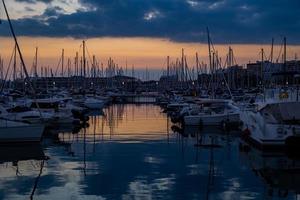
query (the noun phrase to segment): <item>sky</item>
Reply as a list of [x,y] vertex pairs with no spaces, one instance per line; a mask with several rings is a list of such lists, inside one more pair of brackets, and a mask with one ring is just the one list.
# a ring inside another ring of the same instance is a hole
[[[287,36],[288,44],[288,55],[290,60],[300,53],[300,41],[299,37],[300,31],[300,0],[294,0],[189,0],[6,0],[7,7],[16,33],[19,38],[22,50],[25,56],[26,63],[32,63],[35,46],[39,47],[39,61],[40,65],[55,67],[59,59],[61,48],[65,49],[67,57],[73,58],[75,54],[80,48],[81,40],[86,40],[90,53],[96,55],[97,59],[106,63],[107,57],[112,57],[121,65],[125,65],[125,62],[138,68],[160,69],[165,68],[166,56],[170,56],[172,60],[180,56],[181,48],[185,49],[190,65],[194,65],[195,53],[198,52],[202,60],[207,63],[208,52],[206,43],[207,39],[206,26],[210,29],[211,37],[220,55],[224,57],[228,50],[228,46],[232,46],[237,61],[242,64],[258,60],[260,48],[264,48],[268,54],[272,38],[275,38],[275,50],[279,52],[283,37]],[[2,4],[0,10],[0,17],[2,21],[0,28],[0,53],[7,61],[13,47],[13,43]]]

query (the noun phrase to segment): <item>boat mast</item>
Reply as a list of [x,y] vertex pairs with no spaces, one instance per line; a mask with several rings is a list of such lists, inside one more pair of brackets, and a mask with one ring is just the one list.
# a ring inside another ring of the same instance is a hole
[[61,77],[65,76],[64,75],[64,49],[62,49],[62,56],[61,60],[62,58],[61,69]]
[[17,54],[16,46],[15,44],[14,51],[14,56],[13,71],[13,80],[15,84],[15,82],[17,77],[16,74],[16,69],[17,61],[17,57],[16,52]]
[[286,63],[287,65],[286,61],[287,57],[286,52],[286,37],[284,37],[284,49],[283,58],[284,66],[283,64],[284,70],[283,68],[284,74],[284,84],[287,84],[286,67]]
[[261,75],[261,86],[265,85],[264,84],[264,50],[262,47],[261,52],[261,73],[260,71]]
[[209,57],[209,69],[213,68],[212,67],[212,63],[211,48],[211,44],[210,35],[208,27],[207,28],[207,35],[208,43]]
[[6,15],[6,16],[8,20],[9,25],[11,32],[11,33],[13,37],[15,42],[16,48],[20,57],[21,62],[23,71],[24,71],[26,78],[28,81],[28,83],[33,92],[35,93],[35,91],[33,85],[31,84],[29,75],[26,67],[25,62],[23,58],[23,56],[21,52],[19,44],[15,33],[9,16],[6,5],[4,0],[2,0],[2,1]]
[[86,47],[85,46],[85,42],[83,39],[83,59],[82,57],[83,61],[82,59],[83,65],[83,81],[84,79],[83,85],[84,90],[86,85],[85,85],[86,71],[86,60],[85,49]]
[[184,72],[184,67],[185,69],[184,64],[184,49],[182,48],[181,63],[181,77],[182,85],[180,86],[183,86],[184,78],[185,77]]
[[274,45],[274,38],[272,38],[271,50],[270,59],[271,65],[273,63],[273,59]]
[[170,60],[170,58],[171,57],[167,56],[167,77],[171,76],[170,75],[170,62],[169,64]]
[[[9,16],[6,5],[4,1],[5,0],[2,0],[2,1],[7,18],[8,22],[9,22],[9,26],[14,39],[16,48],[18,51],[20,58],[22,66],[22,68],[26,76],[26,79],[24,80],[28,79],[28,83],[33,93],[34,98],[36,101],[36,96],[35,89],[32,83],[31,83],[29,75],[24,61],[23,56],[21,52],[20,47],[18,43],[18,41],[15,33]],[[40,109],[38,103],[35,101],[37,107],[40,115],[42,117]]]
[[36,47],[35,55],[35,59],[34,72],[34,77],[37,78],[38,76],[37,72],[38,58],[38,47]]

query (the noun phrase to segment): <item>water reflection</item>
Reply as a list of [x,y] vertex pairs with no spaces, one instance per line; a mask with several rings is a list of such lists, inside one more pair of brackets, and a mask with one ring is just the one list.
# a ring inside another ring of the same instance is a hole
[[30,198],[33,197],[43,171],[44,166],[44,162],[48,159],[44,153],[41,145],[32,144],[34,145],[4,145],[0,146],[0,177],[1,175],[0,183],[1,185],[0,198],[5,198],[10,197],[7,199],[13,198],[13,193],[25,194],[29,194]]
[[[4,149],[0,152],[17,152],[17,155],[3,153],[0,166],[0,182],[1,188],[0,199],[64,199],[205,199],[294,199],[298,191],[298,161],[289,159],[283,154],[278,161],[277,155],[261,155],[246,149],[241,149],[238,134],[225,133],[217,129],[212,129],[182,128],[171,124],[166,115],[162,113],[159,107],[151,105],[116,105],[105,109],[102,115],[94,114],[90,118],[88,127],[75,131],[71,128],[59,128],[48,130],[39,151],[33,147],[21,147],[24,149]],[[17,159],[19,173],[16,173],[17,167],[13,164]],[[45,155],[51,159],[45,160]]]
[[293,193],[300,194],[300,158],[291,158],[287,156],[284,152],[263,152],[251,147],[247,147],[241,150],[243,150],[241,154],[244,159],[245,163],[251,168],[255,176],[259,177],[263,180],[265,184],[266,194],[266,198],[277,197],[281,198],[285,198],[293,196]]
[[[168,137],[169,129],[169,121],[166,117],[166,115],[161,112],[160,108],[156,106],[146,105],[131,105],[117,104],[119,105],[114,105],[107,108],[103,110],[103,115],[98,115],[90,116],[89,127],[84,130],[82,129],[78,135],[74,136],[77,139],[81,139],[85,137],[86,140],[95,142],[111,140],[110,141],[136,142],[140,142],[144,140],[160,140]],[[71,136],[66,134],[60,134],[61,140],[67,140]]]

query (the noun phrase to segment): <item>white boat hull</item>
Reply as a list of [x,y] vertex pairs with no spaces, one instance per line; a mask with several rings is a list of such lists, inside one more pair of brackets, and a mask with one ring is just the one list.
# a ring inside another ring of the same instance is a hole
[[206,126],[219,126],[223,125],[223,122],[240,122],[240,114],[238,113],[234,113],[230,114],[223,114],[205,115],[194,115],[184,116],[184,124],[186,125],[197,126],[201,125]]
[[299,136],[300,130],[300,126],[298,125],[288,125],[277,123],[279,124],[273,123],[275,124],[267,123],[265,120],[262,115],[258,112],[259,113],[254,113],[250,111],[249,112],[245,112],[241,115],[244,123],[243,127],[243,131],[247,131],[249,135],[247,135],[245,139],[246,139],[257,145],[261,147],[276,146],[284,146],[286,143],[287,138],[293,136]]
[[4,126],[0,127],[0,143],[17,142],[37,142],[41,141],[42,136],[44,129],[44,125],[23,125],[25,126],[20,126],[6,127]]

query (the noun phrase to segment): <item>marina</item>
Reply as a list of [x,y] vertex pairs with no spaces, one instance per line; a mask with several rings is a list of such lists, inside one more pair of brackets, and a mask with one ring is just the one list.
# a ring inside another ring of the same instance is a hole
[[[280,16],[276,9],[262,13],[271,8],[259,2],[219,1],[174,1],[166,5],[163,0],[139,2],[128,0],[120,2],[82,0],[32,1],[14,0],[10,1],[0,0],[0,200],[23,199],[120,199],[124,200],[137,199],[204,199],[209,200],[254,199],[291,200],[300,199],[300,80],[300,61],[297,54],[300,50],[296,24],[292,13]],[[283,6],[289,10],[300,6],[299,2],[279,3],[275,1],[273,7],[281,11]],[[274,19],[278,19],[280,30],[274,26]],[[217,24],[222,17],[224,24]]]
[[[134,105],[114,105],[104,109],[104,116],[92,116],[89,121],[89,128],[83,128],[75,133],[68,129],[47,129],[41,145],[21,146],[1,146],[1,152],[8,152],[0,155],[1,192],[1,199],[52,199],[57,198],[70,199],[75,198],[86,199],[181,199],[185,198],[190,199],[246,199],[250,198],[257,199],[295,199],[299,190],[297,186],[299,179],[297,159],[288,157],[285,153],[263,153],[253,148],[247,150],[241,147],[242,140],[238,137],[238,133],[227,134],[219,129],[198,130],[193,129],[187,130],[186,134],[179,133],[172,130],[172,124],[166,114],[162,113],[160,107],[153,105]],[[202,146],[198,145],[200,141],[201,136]]]

